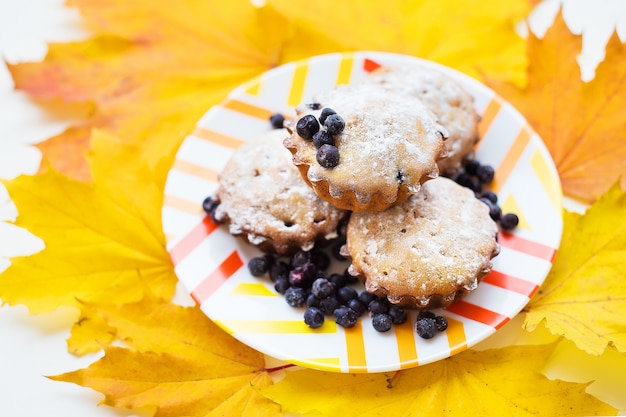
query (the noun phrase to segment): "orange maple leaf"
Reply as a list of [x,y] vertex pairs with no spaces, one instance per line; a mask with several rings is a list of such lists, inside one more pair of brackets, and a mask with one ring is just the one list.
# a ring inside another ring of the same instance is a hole
[[565,194],[590,203],[602,195],[621,175],[622,185],[626,187],[626,119],[622,115],[626,102],[626,44],[621,43],[616,33],[609,40],[604,61],[598,66],[595,79],[589,82],[581,82],[579,68],[574,64],[581,49],[582,37],[571,34],[559,12],[554,24],[542,40],[531,34],[528,39],[529,70],[528,83],[526,89],[520,89],[512,84],[485,77],[485,82],[521,111],[545,142],[556,164]]

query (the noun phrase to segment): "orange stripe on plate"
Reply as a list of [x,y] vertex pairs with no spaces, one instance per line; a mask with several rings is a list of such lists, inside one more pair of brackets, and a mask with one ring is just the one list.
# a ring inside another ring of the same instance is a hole
[[238,270],[243,266],[243,262],[236,251],[234,251],[220,264],[218,268],[201,281],[201,283],[191,292],[191,296],[198,305],[200,305],[224,283],[229,278]]
[[274,113],[272,110],[265,108],[241,101],[234,99],[230,99],[220,104],[221,107],[256,118],[264,120],[269,121],[269,117]]
[[530,298],[536,292],[539,287],[537,284],[494,270],[492,270],[489,274],[482,279],[482,281],[499,287],[507,289],[526,296]]
[[246,142],[236,137],[227,135],[207,129],[198,127],[193,131],[192,135],[196,137],[210,142],[215,144],[234,149],[238,148]]
[[203,211],[201,204],[170,195],[164,195],[164,206],[172,208],[176,210],[184,212],[189,214],[196,215],[201,214]]
[[354,327],[345,329],[348,365],[349,372],[363,372],[366,368],[367,363],[366,362],[365,346],[361,321],[358,321]]
[[353,55],[349,55],[342,58],[339,64],[339,68],[336,83],[336,85],[344,84],[348,84],[350,82],[354,60]]
[[446,334],[451,355],[453,355],[467,349],[467,341],[465,332],[463,322],[457,320],[450,317],[446,317],[448,322],[448,326],[446,330]]
[[364,71],[368,72],[372,72],[381,67],[382,65],[370,59],[365,58],[363,62],[363,67]]
[[557,250],[549,246],[523,238],[513,233],[501,232],[498,235],[498,242],[501,246],[546,260],[552,263],[556,254]]
[[211,220],[210,216],[205,216],[199,224],[197,225],[183,238],[170,250],[170,256],[174,265],[179,263],[208,236],[219,226]]
[[498,329],[511,319],[509,317],[462,300],[460,300],[445,308],[445,310],[470,319],[490,326]]
[[495,193],[499,192],[502,186],[506,181],[514,169],[518,161],[531,138],[532,132],[528,126],[524,126],[509,148],[507,153],[499,165],[495,170],[495,177],[490,187]]
[[405,323],[394,326],[398,349],[399,361],[402,369],[414,366],[418,359],[418,355],[415,340],[415,334],[413,324],[411,320],[407,320]]
[[176,159],[174,163],[172,168],[187,174],[206,180],[213,182],[218,182],[218,174],[215,170],[196,164],[180,159]]
[[501,100],[497,98],[492,98],[481,116],[481,119],[478,126],[479,137],[484,137],[484,136],[495,119],[502,106]]
[[305,85],[309,66],[308,62],[304,62],[297,65],[294,72],[289,95],[287,102],[288,105],[293,107],[297,106],[302,103]]

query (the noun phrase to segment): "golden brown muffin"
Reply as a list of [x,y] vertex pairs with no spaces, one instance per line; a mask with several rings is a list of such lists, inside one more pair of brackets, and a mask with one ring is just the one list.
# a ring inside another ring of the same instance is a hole
[[227,224],[231,234],[245,238],[248,242],[259,247],[262,251],[288,255],[298,250],[310,250],[316,241],[330,239],[337,236],[337,227],[348,213],[334,207],[318,198],[310,188],[302,179],[298,171],[291,162],[291,154],[282,146],[283,139],[289,135],[286,130],[280,129],[241,147],[233,155],[220,174],[217,196],[220,203],[215,212],[215,217]]
[[335,167],[324,167],[317,159],[318,148],[311,139],[303,138],[292,125],[292,135],[283,142],[292,153],[294,163],[319,197],[339,208],[360,212],[367,211],[380,211],[406,200],[410,194],[416,193],[425,181],[438,176],[437,161],[445,156],[444,140],[447,136],[446,130],[438,124],[435,116],[417,99],[410,96],[389,92],[373,84],[354,84],[340,86],[315,98],[316,106],[300,106],[297,110],[296,122],[308,115],[314,115],[317,121],[326,107],[332,109],[346,122],[343,132],[332,136],[340,159]]
[[405,307],[423,309],[447,306],[460,297],[474,290],[480,281],[492,268],[491,259],[499,253],[499,246],[496,241],[497,225],[490,217],[488,207],[473,196],[473,192],[444,177],[440,177],[425,183],[421,190],[402,204],[382,212],[372,213],[354,213],[348,222],[346,248],[351,258],[350,273],[364,281],[367,290],[380,296],[387,296],[390,302]]
[[440,123],[447,129],[449,137],[446,141],[446,147],[448,151],[448,157],[437,162],[442,174],[450,176],[458,172],[461,168],[463,160],[472,154],[474,146],[479,141],[478,127],[479,117],[474,107],[474,99],[456,80],[442,72],[429,66],[418,64],[412,64],[394,67],[384,67],[372,73],[364,82],[379,84],[389,91],[394,92],[402,92],[419,98],[438,118]]

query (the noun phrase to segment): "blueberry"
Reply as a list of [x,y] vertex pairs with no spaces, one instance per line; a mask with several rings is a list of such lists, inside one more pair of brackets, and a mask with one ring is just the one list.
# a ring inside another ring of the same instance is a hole
[[481,165],[479,161],[475,160],[469,160],[465,162],[464,167],[465,171],[470,175],[476,175],[478,169]]
[[339,238],[332,244],[331,251],[333,258],[339,261],[346,261],[346,257],[345,257],[341,254],[341,250],[343,246],[344,246],[346,242],[345,237],[343,238]]
[[210,196],[206,198],[205,198],[202,204],[203,210],[208,214],[212,214],[215,210],[219,204],[219,202],[216,197]]
[[319,121],[321,125],[324,125],[325,122],[328,117],[329,116],[337,113],[336,112],[336,111],[330,108],[323,108],[319,117]]
[[260,277],[264,275],[268,272],[270,265],[267,258],[263,256],[258,257],[251,258],[248,263],[248,267],[249,271],[252,275],[256,277]]
[[288,264],[282,261],[275,262],[270,266],[269,273],[270,281],[274,282],[280,277],[288,279],[290,269]]
[[312,294],[321,299],[326,298],[334,292],[334,286],[328,279],[322,278],[317,278],[313,283],[311,289]]
[[345,122],[343,118],[337,114],[331,114],[325,119],[324,124],[329,134],[336,135],[340,134],[344,130],[345,126]]
[[313,294],[311,293],[312,294],[308,294],[306,299],[305,304],[308,307],[318,307],[320,306],[320,302],[321,300]]
[[210,216],[213,222],[217,224],[223,224],[225,223],[225,219],[224,216],[218,217],[216,208],[216,209],[209,213]]
[[320,300],[320,303],[319,308],[325,313],[323,314],[330,315],[334,313],[334,312],[340,305],[339,301],[333,296],[332,295],[324,299]]
[[292,286],[297,287],[306,287],[310,285],[315,277],[317,271],[315,267],[312,263],[308,262],[300,266],[296,267],[292,269],[289,273],[289,282]]
[[316,148],[320,148],[322,146],[326,144],[330,145],[334,145],[335,141],[333,137],[328,132],[324,130],[321,130],[316,133],[312,136],[313,143]]
[[285,293],[289,287],[290,289],[290,284],[287,278],[285,277],[280,277],[275,280],[274,285],[275,290],[280,294],[285,294]]
[[306,107],[310,108],[312,110],[319,110],[321,107],[321,103],[313,102],[314,103],[310,103],[306,104]]
[[346,303],[346,306],[356,312],[358,316],[360,316],[364,314],[367,309],[365,305],[358,300],[357,298],[353,298]]
[[310,253],[310,261],[315,265],[318,270],[324,270],[328,268],[330,264],[330,257],[325,253],[319,250],[315,250]]
[[334,273],[329,276],[329,281],[333,283],[336,289],[340,288],[346,285],[346,281],[345,278],[343,274]]
[[309,307],[305,310],[304,317],[304,321],[307,326],[311,328],[319,328],[323,324],[325,319],[324,314],[321,310],[315,307]]
[[471,175],[465,172],[460,172],[454,179],[456,183],[467,188],[471,188],[472,184],[472,179]]
[[283,128],[285,118],[282,114],[278,113],[275,113],[270,116],[269,120],[272,127],[276,129],[280,129]]
[[359,282],[359,279],[355,276],[351,275],[349,272],[349,268],[346,268],[344,271],[344,277],[346,281],[346,285],[355,284]]
[[481,196],[483,198],[485,198],[492,202],[493,204],[497,204],[498,199],[497,194],[490,190],[486,190],[488,191],[483,192]]
[[494,178],[495,173],[494,168],[489,165],[482,165],[477,168],[476,173],[477,178],[479,179],[482,184],[488,184],[492,182]]
[[448,322],[446,318],[443,316],[436,316],[434,320],[435,320],[435,326],[437,330],[441,332],[446,330],[448,326]]
[[292,255],[292,256],[290,260],[290,265],[293,267],[297,267],[302,265],[310,261],[310,253],[308,252],[303,251],[299,251]]
[[394,305],[391,305],[388,313],[392,320],[393,325],[394,324],[402,324],[406,322],[408,317],[406,312],[404,309]]
[[314,115],[306,115],[299,119],[296,125],[296,130],[299,136],[305,139],[312,139],[313,135],[319,131],[320,127],[318,122]]
[[500,219],[500,226],[503,230],[508,231],[510,231],[516,228],[519,223],[519,219],[517,215],[513,213],[509,213],[502,215]]
[[306,293],[304,289],[296,287],[289,287],[285,292],[285,299],[288,305],[295,307],[303,307],[306,303]]
[[332,168],[338,165],[339,161],[339,152],[336,146],[325,144],[318,149],[316,156],[317,161],[322,167],[327,168]]
[[367,306],[372,301],[378,298],[377,297],[377,296],[373,294],[366,291],[362,291],[358,296],[358,300],[362,303]]
[[387,313],[389,309],[389,305],[387,300],[382,298],[377,298],[373,300],[368,304],[368,309],[372,314]]
[[375,330],[379,332],[386,332],[390,330],[392,326],[392,319],[390,315],[383,313],[375,314],[372,318],[372,324]]
[[355,326],[358,320],[358,314],[351,309],[347,307],[343,306],[338,308],[334,312],[334,318],[336,323],[341,326],[346,328],[350,328]]
[[416,331],[419,336],[425,339],[429,339],[434,337],[437,331],[435,322],[435,318],[422,318],[416,321]]
[[436,314],[431,311],[427,310],[423,310],[418,313],[418,319],[426,318],[430,318],[434,319],[436,316]]
[[337,291],[338,298],[342,303],[347,304],[350,300],[355,299],[357,298],[358,294],[356,290],[351,287],[344,286],[344,287],[339,288]]
[[491,218],[495,221],[499,220],[502,214],[501,209],[497,204],[491,202],[491,200],[490,200],[485,197],[481,197],[479,200],[486,204],[488,206],[489,210],[489,214]]

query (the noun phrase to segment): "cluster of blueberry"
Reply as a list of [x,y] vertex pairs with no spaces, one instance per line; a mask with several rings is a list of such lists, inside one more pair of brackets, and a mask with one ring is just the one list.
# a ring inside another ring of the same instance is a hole
[[[407,311],[390,303],[385,297],[379,297],[366,291],[357,292],[351,285],[358,281],[345,270],[343,274],[337,273],[328,274],[326,270],[330,264],[330,257],[324,252],[314,250],[308,252],[300,251],[290,257],[286,262],[268,254],[253,258],[248,263],[249,272],[254,276],[261,277],[268,275],[278,293],[283,294],[288,305],[299,308],[305,308],[304,321],[310,328],[317,328],[323,325],[327,316],[331,316],[338,325],[347,328],[354,327],[362,315],[368,312],[372,319],[372,327],[379,332],[389,331],[394,324],[401,324],[407,321]],[[418,334],[426,339],[435,335],[423,321],[438,317],[431,327],[436,330],[444,330],[447,326],[446,318],[424,311],[416,328]],[[344,241],[340,238],[333,246],[333,255],[339,260],[345,260],[338,252]]]
[[463,169],[453,178],[457,183],[472,190],[478,199],[487,205],[489,208],[490,217],[495,221],[499,223],[501,230],[510,231],[517,227],[519,220],[518,216],[513,213],[509,213],[503,214],[501,208],[498,204],[498,197],[492,190],[483,190],[484,186],[489,184],[493,181],[495,174],[495,170],[490,165],[482,164],[476,160],[469,160],[465,163]]
[[[339,152],[335,144],[335,136],[343,132],[345,126],[345,122],[341,116],[336,113],[336,111],[330,108],[323,108],[318,120],[314,115],[310,114],[304,116],[297,121],[296,130],[299,136],[307,140],[312,140],[314,145],[317,149],[317,153],[316,157],[317,161],[322,167],[329,168],[337,166],[339,159]],[[317,110],[322,106],[318,103],[313,103],[308,105],[312,110]]]

